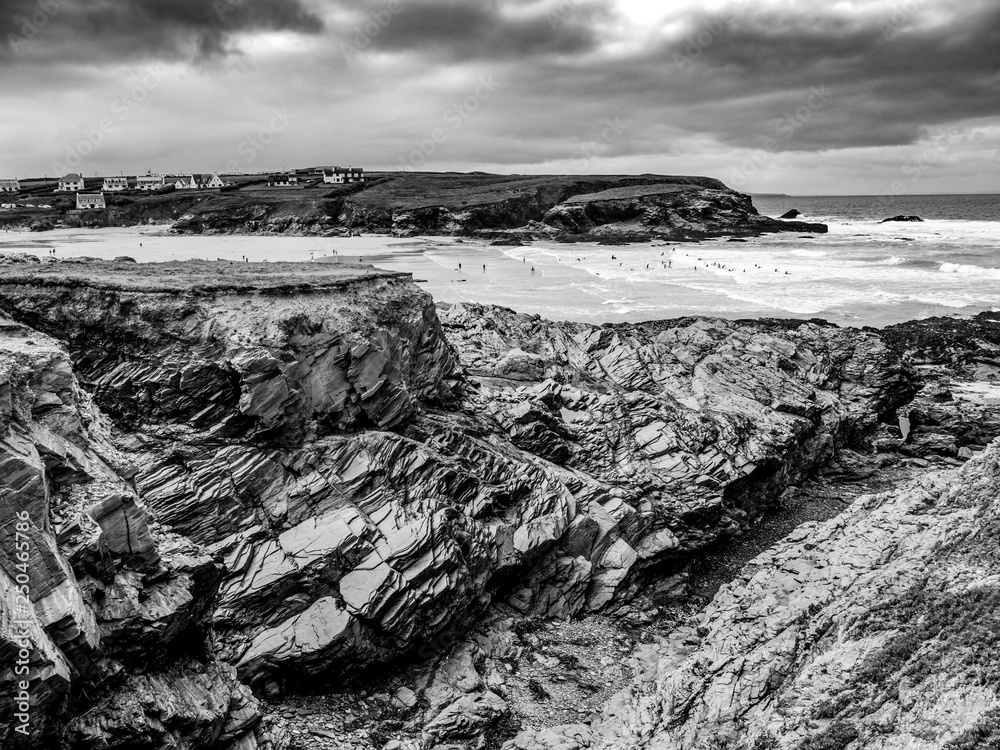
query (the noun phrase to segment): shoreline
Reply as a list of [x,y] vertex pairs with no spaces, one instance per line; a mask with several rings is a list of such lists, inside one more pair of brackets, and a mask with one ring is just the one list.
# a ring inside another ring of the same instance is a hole
[[[607,324],[661,320],[697,316],[742,319],[775,318],[805,320],[819,318],[842,326],[879,327],[934,317],[966,317],[995,309],[996,283],[972,261],[947,264],[948,256],[920,261],[920,253],[933,252],[940,226],[907,227],[908,238],[896,239],[900,228],[853,224],[836,226],[824,237],[775,235],[734,243],[718,239],[689,244],[655,242],[616,246],[538,241],[518,246],[501,246],[465,237],[368,235],[357,237],[321,237],[238,235],[175,235],[161,227],[57,230],[41,235],[29,232],[0,234],[0,252],[33,254],[40,258],[82,256],[110,260],[127,256],[141,263],[176,260],[285,261],[369,264],[385,270],[407,273],[438,302],[492,304],[551,319]],[[951,274],[939,271],[941,265],[953,265]]]

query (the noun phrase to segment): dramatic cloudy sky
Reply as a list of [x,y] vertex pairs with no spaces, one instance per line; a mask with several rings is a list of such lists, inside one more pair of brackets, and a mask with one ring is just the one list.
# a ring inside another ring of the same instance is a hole
[[744,191],[799,193],[1000,192],[1000,2],[996,0],[274,0],[0,0],[0,176],[54,174],[69,166],[84,172],[263,170],[333,163],[379,169],[476,170],[527,173],[675,173],[712,175]]

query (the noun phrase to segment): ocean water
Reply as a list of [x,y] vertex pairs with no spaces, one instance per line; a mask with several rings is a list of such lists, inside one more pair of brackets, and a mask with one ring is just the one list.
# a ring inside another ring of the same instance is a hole
[[[1000,195],[951,196],[837,197],[756,198],[755,204],[763,215],[779,216],[793,207],[801,212],[800,220],[828,224],[828,235],[788,233],[732,242],[722,239],[696,244],[654,244],[612,248],[535,243],[531,249],[512,248],[507,254],[526,257],[542,270],[559,264],[587,272],[589,279],[572,283],[595,298],[603,310],[590,319],[614,321],[708,314],[726,317],[818,317],[842,324],[882,326],[910,319],[944,315],[960,315],[1000,309]],[[921,223],[879,223],[893,215],[918,215],[926,220]]]
[[[840,324],[881,326],[928,316],[965,315],[1000,309],[1000,195],[978,196],[826,197],[756,198],[759,212],[776,217],[793,207],[802,212],[801,220],[826,223],[828,235],[779,234],[734,243],[723,239],[699,243],[650,243],[618,247],[540,242],[517,248],[491,247],[483,243],[436,237],[404,239],[376,236],[329,239],[322,238],[237,236],[172,236],[162,227],[38,233],[0,232],[0,251],[112,258],[126,254],[141,262],[190,258],[359,262],[409,273],[439,301],[496,304],[554,319],[604,323],[703,315],[736,318],[771,317],[823,318]],[[882,218],[899,214],[923,216],[924,223],[879,223]]]

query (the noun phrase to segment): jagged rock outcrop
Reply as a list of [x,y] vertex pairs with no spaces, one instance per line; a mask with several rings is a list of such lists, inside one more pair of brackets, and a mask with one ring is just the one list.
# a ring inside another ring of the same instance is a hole
[[922,223],[924,220],[918,216],[912,215],[897,215],[882,220],[880,223],[901,222]]
[[777,220],[759,215],[749,197],[724,187],[693,189],[684,186],[665,184],[611,189],[591,194],[576,195],[550,209],[542,221],[574,235],[589,233],[600,237],[620,235],[653,237],[667,239],[697,238],[724,235],[755,235],[771,232],[790,231],[827,232],[827,226],[820,224]]
[[[137,737],[153,748],[191,747],[196,733],[201,747],[260,747],[271,741],[260,729],[258,702],[238,683],[233,670],[210,656],[205,642],[221,570],[205,552],[184,539],[152,525],[131,484],[135,469],[108,441],[111,425],[79,386],[68,353],[53,339],[0,315],[0,617],[0,742],[5,747],[135,747]],[[168,707],[179,690],[190,708],[183,720],[172,722]],[[142,699],[136,680],[158,682]],[[86,713],[81,725],[67,726],[68,718]],[[216,673],[209,685],[200,676],[207,670]]]
[[[152,633],[162,633],[169,661],[124,680],[69,731],[82,744],[113,736],[122,742],[225,741],[252,724],[255,742],[266,738],[234,676],[263,694],[321,686],[436,642],[450,643],[486,612],[559,618],[618,606],[648,571],[681,566],[706,545],[744,528],[770,507],[784,489],[823,464],[841,446],[862,443],[912,395],[912,374],[874,333],[808,323],[742,322],[690,319],[632,326],[561,325],[493,307],[437,307],[402,275],[343,265],[60,263],[0,269],[0,310],[63,341],[81,384],[111,419],[90,442],[114,458],[112,489],[86,503],[89,521],[75,514],[57,537],[79,580],[74,589],[102,629],[102,645],[122,664],[150,653]],[[463,668],[465,689],[442,690],[424,718],[426,740],[434,744],[479,734],[505,710],[503,699]],[[213,727],[193,727],[192,695],[221,681],[226,710],[196,715]],[[148,713],[113,727],[113,715],[135,716],[136,697],[158,692],[159,679],[174,686],[164,705],[139,699]],[[68,482],[80,461],[61,444],[44,450],[65,458],[48,471]],[[195,655],[191,641],[212,631],[214,650]],[[71,629],[82,651],[97,647]],[[105,544],[93,546],[95,528],[103,529]],[[200,657],[219,664],[197,672]]]
[[922,364],[939,364],[960,369],[971,378],[983,381],[1000,381],[1000,312],[986,311],[971,317],[936,317],[906,322],[887,327],[883,332],[883,338],[894,351]]
[[560,194],[544,191],[522,193],[487,203],[469,206],[429,205],[411,209],[401,209],[392,213],[390,229],[394,234],[404,236],[427,234],[502,236],[501,231],[514,238],[543,239],[565,237],[639,242],[651,239],[690,239],[723,236],[755,236],[764,233],[790,231],[826,233],[827,227],[821,224],[777,220],[759,215],[749,197],[731,190],[718,181],[678,178],[657,183],[649,179],[619,186],[581,185],[566,189]]
[[570,726],[525,732],[510,744],[511,748],[725,747],[734,748],[987,748],[1000,736],[1000,694],[997,689],[997,529],[1000,516],[1000,445],[996,444],[958,470],[933,474],[897,491],[867,497],[830,522],[807,525],[749,565],[690,626],[636,654],[635,665],[641,675],[632,688],[609,703],[600,721],[591,726]]

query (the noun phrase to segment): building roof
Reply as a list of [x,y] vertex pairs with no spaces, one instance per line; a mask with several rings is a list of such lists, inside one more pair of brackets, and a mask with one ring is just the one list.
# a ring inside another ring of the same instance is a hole
[[81,180],[81,175],[74,173],[70,173],[65,176],[61,181],[68,181],[77,182]]

